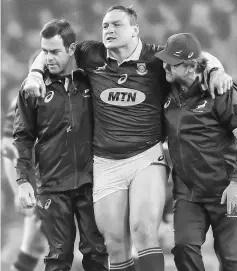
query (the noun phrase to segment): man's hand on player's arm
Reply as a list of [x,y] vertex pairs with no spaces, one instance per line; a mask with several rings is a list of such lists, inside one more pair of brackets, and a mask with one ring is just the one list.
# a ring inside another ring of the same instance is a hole
[[[235,170],[232,174],[231,178],[230,179],[230,183],[224,191],[222,195],[221,202],[221,204],[225,204],[223,203],[227,202],[227,214],[231,214],[236,215],[237,213],[237,170]],[[237,128],[236,128],[232,131],[235,138],[235,144],[237,148]],[[237,167],[237,160],[236,162],[236,169]]]
[[231,76],[226,73],[225,74],[224,68],[221,63],[217,58],[210,54],[206,52],[202,52],[202,55],[208,60],[207,65],[207,67],[204,73],[205,78],[209,78],[209,90],[211,95],[214,100],[215,96],[215,91],[216,89],[218,95],[223,95],[226,91],[230,90],[233,84],[233,81]]
[[237,211],[237,180],[235,181],[231,181],[230,183],[224,191],[222,195],[221,202],[221,204],[225,204],[223,203],[227,202],[227,214],[230,214],[235,211],[236,213]]
[[43,73],[45,65],[45,56],[43,52],[40,52],[39,54],[34,61],[30,69],[30,71],[24,83],[23,91],[28,95],[32,97],[45,97],[46,89],[45,84],[43,80]]
[[18,185],[18,199],[21,207],[26,208],[33,208],[36,204],[36,198],[35,200],[34,190],[32,186],[28,181],[27,179],[19,179],[18,181],[17,179]]
[[213,99],[215,98],[215,89],[216,89],[218,94],[221,95],[222,95],[229,90],[230,90],[233,84],[233,81],[231,76],[224,72],[226,71],[219,69],[215,71],[213,71],[210,75],[210,80],[209,84],[210,88],[210,93]]

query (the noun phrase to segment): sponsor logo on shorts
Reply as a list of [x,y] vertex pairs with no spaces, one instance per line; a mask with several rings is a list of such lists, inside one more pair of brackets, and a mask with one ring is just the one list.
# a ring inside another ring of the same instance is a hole
[[54,91],[49,91],[46,95],[46,96],[44,100],[45,103],[48,103],[53,99],[54,95]]
[[103,91],[100,95],[101,100],[108,104],[120,106],[133,106],[142,103],[145,99],[146,97],[144,93],[140,91],[132,89],[126,88],[110,88],[112,89],[107,89]]
[[148,70],[147,71],[146,64],[144,63],[137,63],[137,70],[136,71],[139,75],[143,75],[147,74]]
[[162,155],[158,157],[158,161],[163,161],[164,159],[164,155]]
[[49,199],[45,202],[44,209],[48,209],[51,204],[51,199]]

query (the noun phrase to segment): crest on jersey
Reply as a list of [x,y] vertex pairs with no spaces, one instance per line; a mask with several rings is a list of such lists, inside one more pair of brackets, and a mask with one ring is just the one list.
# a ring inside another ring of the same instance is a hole
[[44,101],[46,103],[48,103],[53,99],[54,95],[54,91],[49,91],[46,95]]
[[144,63],[137,63],[137,70],[136,71],[139,75],[143,75],[147,74],[148,70],[147,71],[146,64]]

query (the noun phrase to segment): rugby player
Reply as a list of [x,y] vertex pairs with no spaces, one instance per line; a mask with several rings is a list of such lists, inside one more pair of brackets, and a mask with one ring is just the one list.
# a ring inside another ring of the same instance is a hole
[[[11,267],[10,271],[31,271],[35,270],[39,260],[43,255],[46,250],[46,240],[41,230],[41,224],[38,216],[34,209],[30,210],[21,208],[17,199],[16,169],[15,169],[17,157],[17,151],[13,144],[13,124],[17,99],[15,98],[12,102],[3,125],[3,137],[1,143],[2,158],[4,170],[6,174],[7,179],[12,189],[14,196],[14,202],[17,210],[21,212],[24,216],[23,236],[22,239],[20,249],[15,261]],[[35,177],[32,171],[30,177],[31,179]]]
[[35,147],[35,157],[37,184],[37,208],[42,224],[42,229],[49,244],[49,254],[45,258],[45,271],[70,271],[72,263],[76,230],[74,218],[76,218],[78,224],[80,239],[79,249],[83,255],[82,265],[85,271],[107,271],[107,254],[103,239],[96,226],[93,207],[92,190],[92,121],[90,86],[87,77],[79,70],[74,71],[75,33],[68,21],[55,19],[51,21],[42,28],[41,35],[41,47],[45,55],[48,68],[44,78],[46,85],[46,95],[45,99],[28,97],[23,91],[19,92],[14,123],[14,143],[17,149],[19,156],[17,163],[17,177],[19,201],[24,208],[30,208],[34,206],[36,201],[33,188],[29,181],[29,171],[34,167],[32,159],[32,148]]
[[[131,251],[132,243],[134,243],[139,257],[140,271],[164,271],[164,257],[158,241],[158,230],[162,217],[165,200],[167,177],[167,170],[161,143],[163,139],[163,106],[164,96],[169,90],[170,86],[165,77],[162,62],[154,56],[162,47],[143,43],[139,38],[139,29],[136,12],[131,8],[127,8],[123,6],[113,6],[105,14],[102,24],[102,34],[103,42],[87,41],[77,44],[75,55],[78,66],[88,74],[92,88],[92,95],[95,127],[93,144],[94,148],[94,187],[93,191],[94,207],[97,225],[105,239],[110,259],[110,270],[133,271],[134,267]],[[40,54],[33,65],[24,89],[32,96],[44,96],[45,88],[41,78],[44,68],[44,55]],[[229,86],[231,79],[221,70],[211,73],[212,88],[217,85],[222,88],[222,85]]]
[[221,265],[220,270],[225,271],[237,271],[237,137],[237,86],[235,83],[230,91],[213,100],[207,88],[202,88],[202,73],[206,66],[206,60],[201,54],[201,46],[197,39],[190,33],[173,34],[168,40],[165,49],[156,55],[163,61],[167,81],[172,82],[172,90],[164,106],[170,156],[173,167],[172,173],[174,184],[174,224],[175,246],[172,250],[176,266],[179,271],[205,271],[201,253],[201,245],[205,242],[206,234],[210,226],[212,227],[214,242],[214,248]]

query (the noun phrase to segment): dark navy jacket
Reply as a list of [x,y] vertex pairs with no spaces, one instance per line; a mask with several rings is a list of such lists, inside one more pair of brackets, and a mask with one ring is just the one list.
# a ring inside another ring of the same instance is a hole
[[237,87],[236,85],[227,93],[221,96],[217,96],[215,100],[210,97],[209,93],[203,92],[200,84],[197,79],[187,92],[183,93],[178,90],[178,86],[174,85],[169,97],[164,106],[165,110],[165,119],[167,131],[170,156],[173,164],[174,196],[193,201],[210,201],[217,197],[221,196],[224,190],[232,180],[237,181],[237,149],[234,136],[232,131],[237,128]]
[[[88,78],[79,70],[73,73],[72,79],[69,85],[69,92],[65,91],[63,79],[52,75],[47,75],[45,80],[47,91],[45,98],[39,98],[25,97],[24,91],[19,91],[14,123],[14,130],[13,135],[15,139],[15,145],[19,153],[19,157],[17,165],[18,178],[28,178],[28,173],[34,166],[36,167],[37,187],[37,193],[64,191],[78,188],[85,183],[92,183],[92,109],[90,88]],[[35,166],[32,162],[32,149],[35,144]]]

